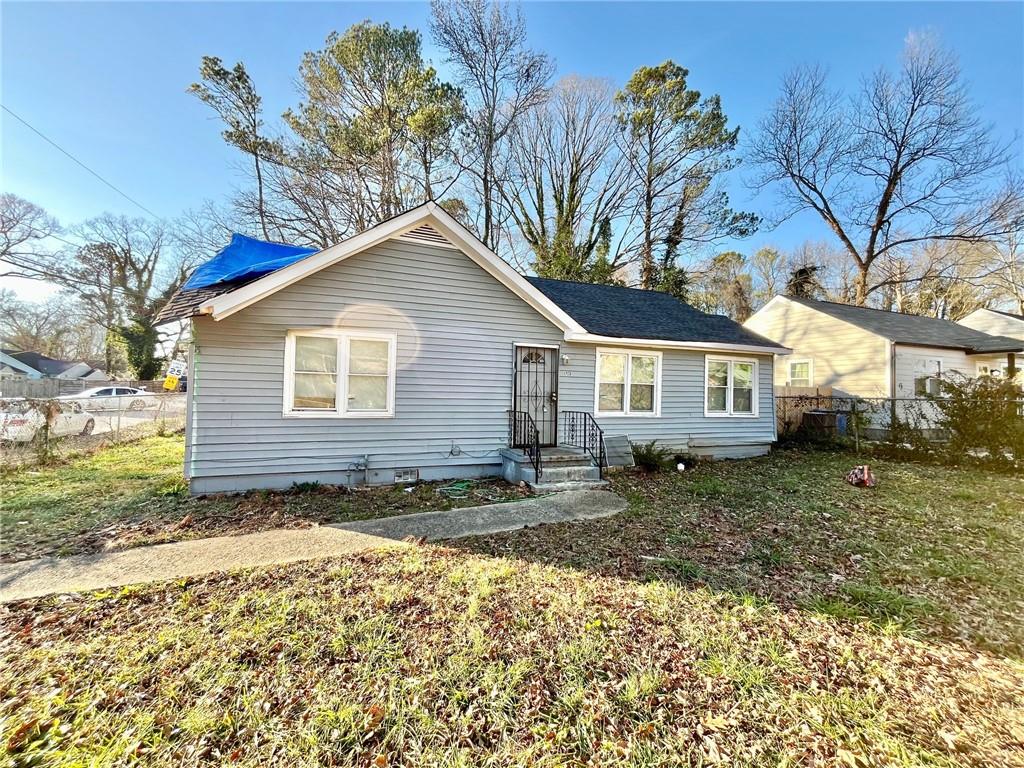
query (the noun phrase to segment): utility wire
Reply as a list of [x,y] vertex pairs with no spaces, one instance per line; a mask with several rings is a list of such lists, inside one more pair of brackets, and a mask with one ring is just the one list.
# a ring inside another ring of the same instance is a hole
[[6,105],[0,104],[3,110],[20,122],[45,141],[54,147],[93,176],[127,200],[157,220],[162,218],[121,190],[44,134],[10,109]]

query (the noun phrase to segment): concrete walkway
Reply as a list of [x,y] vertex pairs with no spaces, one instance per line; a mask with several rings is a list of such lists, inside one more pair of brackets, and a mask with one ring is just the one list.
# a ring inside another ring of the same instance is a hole
[[96,589],[194,576],[220,571],[345,555],[384,546],[407,546],[405,538],[441,540],[506,531],[530,526],[611,516],[625,509],[625,501],[608,491],[572,491],[509,503],[478,506],[442,512],[429,512],[304,529],[285,529],[235,536],[225,536],[142,547],[118,552],[32,560],[0,566],[0,603],[50,594]]

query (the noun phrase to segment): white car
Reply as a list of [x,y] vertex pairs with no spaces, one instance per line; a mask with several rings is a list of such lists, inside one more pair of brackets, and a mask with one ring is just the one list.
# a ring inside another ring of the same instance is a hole
[[[12,400],[4,402],[0,411],[0,440],[11,442],[30,442],[38,436],[46,423],[46,417],[40,409],[23,400]],[[95,417],[76,402],[62,402],[57,404],[57,410],[52,414],[49,432],[49,437],[62,437],[70,435],[90,435],[95,427]]]
[[159,407],[158,398],[144,389],[124,386],[107,386],[88,389],[73,395],[62,396],[56,399],[63,401],[75,401],[92,410],[128,410],[135,411]]

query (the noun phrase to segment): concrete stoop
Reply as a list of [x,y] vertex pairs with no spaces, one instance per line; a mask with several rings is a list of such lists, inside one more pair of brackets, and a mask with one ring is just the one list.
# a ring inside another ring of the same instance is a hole
[[601,479],[601,473],[590,455],[581,449],[569,446],[541,448],[541,476],[538,481],[536,473],[529,459],[522,450],[506,448],[501,450],[502,464],[502,475],[507,481],[516,484],[524,481],[539,493],[575,490],[601,489],[608,485],[608,481]]

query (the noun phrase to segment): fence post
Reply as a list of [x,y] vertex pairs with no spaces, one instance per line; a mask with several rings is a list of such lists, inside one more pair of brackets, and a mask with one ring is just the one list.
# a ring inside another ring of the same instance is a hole
[[859,455],[860,451],[859,430],[859,421],[857,405],[857,399],[855,396],[852,400],[851,409],[851,417],[854,434],[855,444],[855,450]]
[[124,398],[116,398],[117,402],[117,417],[115,429],[115,438],[114,443],[119,443],[121,423],[121,419],[122,405],[121,401]]

